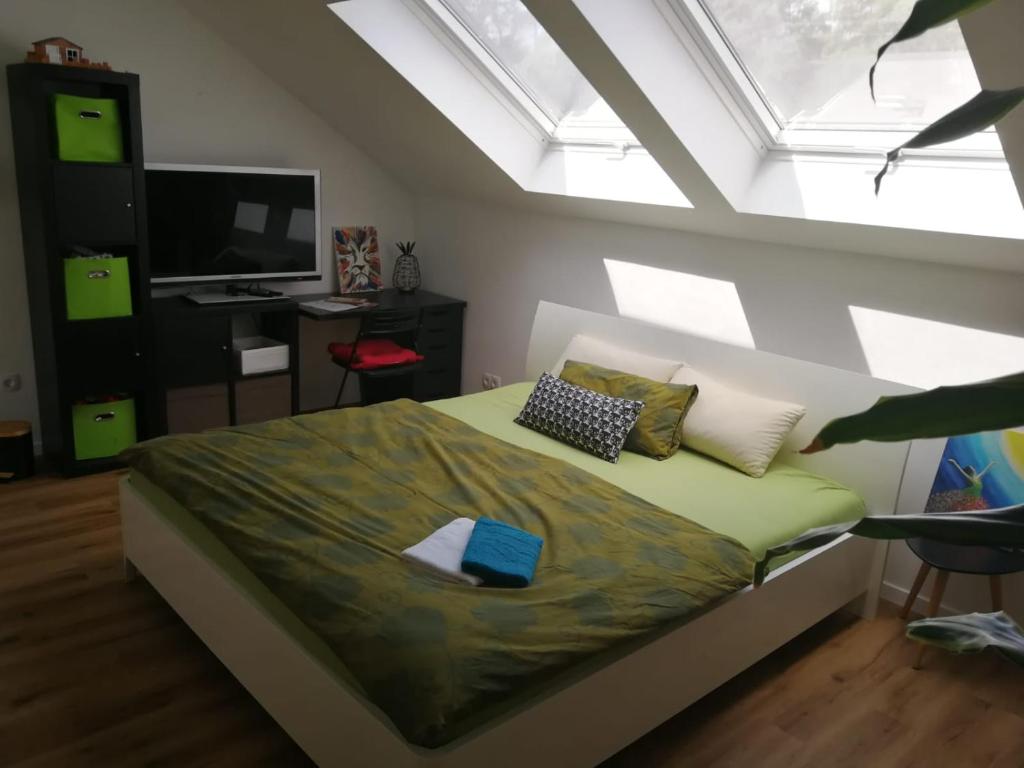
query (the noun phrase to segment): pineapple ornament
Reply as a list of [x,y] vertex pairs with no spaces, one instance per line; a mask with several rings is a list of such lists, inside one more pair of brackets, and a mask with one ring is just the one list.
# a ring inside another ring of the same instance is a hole
[[392,285],[402,293],[413,293],[421,284],[421,274],[418,259],[414,253],[415,242],[398,242],[396,246],[400,249],[400,254],[395,263],[392,280]]

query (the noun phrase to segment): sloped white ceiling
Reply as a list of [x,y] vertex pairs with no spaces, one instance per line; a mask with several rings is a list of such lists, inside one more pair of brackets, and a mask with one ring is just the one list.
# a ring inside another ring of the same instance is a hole
[[481,152],[356,35],[341,23],[322,0],[179,0],[187,9],[320,116],[412,189],[456,194],[468,188],[486,195],[503,195],[516,187]]
[[[719,203],[688,210],[524,192],[375,52],[335,17],[323,0],[178,0],[182,5],[294,95],[416,193],[485,200],[530,210],[823,249],[876,254],[1024,272],[1024,250],[1020,241],[738,213]],[[660,120],[589,28],[570,0],[527,1],[570,57],[582,56],[581,69],[609,92],[602,94],[647,146],[687,196],[696,191],[709,202],[717,195],[694,170],[682,144],[671,140]],[[1024,53],[1016,49],[1017,62]]]

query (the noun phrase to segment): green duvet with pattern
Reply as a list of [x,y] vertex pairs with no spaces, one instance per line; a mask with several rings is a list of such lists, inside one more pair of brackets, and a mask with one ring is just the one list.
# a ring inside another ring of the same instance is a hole
[[[679,623],[750,582],[753,557],[740,543],[657,507],[568,463],[511,445],[424,406],[405,400],[363,408],[346,409],[197,434],[160,438],[132,448],[125,454],[132,467],[173,497],[207,527],[338,656],[355,686],[385,713],[410,743],[435,748],[465,733],[578,664]],[[449,582],[400,558],[400,552],[456,517],[486,516],[523,528],[545,539],[533,584],[525,589],[484,588]]]

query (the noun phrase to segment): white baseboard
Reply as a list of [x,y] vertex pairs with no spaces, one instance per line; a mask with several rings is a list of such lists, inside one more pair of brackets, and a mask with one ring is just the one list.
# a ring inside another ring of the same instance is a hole
[[[900,585],[887,581],[883,581],[881,591],[881,598],[895,604],[901,609],[909,595],[909,589]],[[927,613],[929,598],[929,589],[922,589],[916,598],[911,613],[923,616]],[[943,616],[956,615],[973,612],[971,611],[961,610],[944,602],[940,603],[939,615]]]

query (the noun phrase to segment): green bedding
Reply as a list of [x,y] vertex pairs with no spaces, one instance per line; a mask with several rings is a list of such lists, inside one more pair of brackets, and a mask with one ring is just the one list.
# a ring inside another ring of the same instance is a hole
[[[750,582],[753,557],[740,543],[659,507],[589,472],[491,436],[433,408],[399,400],[373,407],[329,412],[204,433],[161,438],[130,449],[125,455],[134,469],[192,514],[338,658],[337,673],[382,710],[410,743],[428,747],[443,746],[583,662],[681,622]],[[476,588],[446,581],[400,559],[398,553],[457,516],[497,518],[545,538],[534,584],[523,590]]]
[[752,478],[732,468],[684,449],[662,462],[624,451],[615,465],[513,423],[533,387],[532,383],[520,383],[486,392],[430,403],[431,407],[512,444],[558,458],[614,484],[670,512],[687,518],[743,543],[759,559],[767,548],[788,540],[811,528],[858,519],[865,514],[864,502],[857,494],[836,482],[784,464],[784,456],[772,464],[763,478]]

